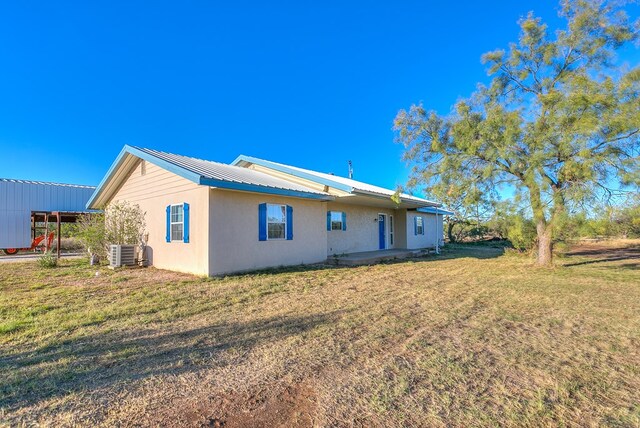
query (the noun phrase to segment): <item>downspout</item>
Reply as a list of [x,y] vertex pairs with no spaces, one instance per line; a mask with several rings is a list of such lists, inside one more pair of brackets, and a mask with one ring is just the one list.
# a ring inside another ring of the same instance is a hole
[[436,207],[436,239],[435,252],[438,256],[440,253],[439,244],[440,238],[439,227],[438,212]]

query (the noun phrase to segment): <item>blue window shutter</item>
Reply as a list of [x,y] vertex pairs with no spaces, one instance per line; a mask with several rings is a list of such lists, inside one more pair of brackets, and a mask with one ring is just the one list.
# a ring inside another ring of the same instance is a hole
[[169,204],[166,208],[166,242],[171,242],[171,207]]
[[413,218],[414,222],[414,235],[415,235],[419,234],[416,232],[418,232],[417,227],[417,217],[415,217]]
[[327,211],[327,231],[331,231],[331,211]]
[[183,202],[183,242],[185,243],[189,243],[190,221],[189,222],[190,216],[190,208],[189,204],[185,202],[184,204]]
[[286,229],[287,227],[286,235],[286,239],[288,240],[292,240],[293,238],[293,208],[287,204],[286,209]]
[[346,221],[346,212],[342,212],[342,230],[345,231],[347,230]]
[[267,204],[263,203],[259,205],[258,215],[259,225],[259,241],[267,241]]

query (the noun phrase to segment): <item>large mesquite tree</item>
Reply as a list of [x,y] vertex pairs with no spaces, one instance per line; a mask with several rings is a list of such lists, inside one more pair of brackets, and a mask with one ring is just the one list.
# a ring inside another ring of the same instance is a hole
[[561,15],[567,22],[566,28],[550,35],[545,24],[531,13],[519,22],[521,31],[518,41],[510,45],[508,50],[496,50],[482,56],[492,80],[488,86],[481,86],[470,98],[457,103],[451,116],[441,116],[418,105],[399,112],[394,123],[398,141],[406,145],[405,158],[413,163],[412,183],[423,184],[432,194],[454,196],[472,188],[489,195],[501,184],[510,185],[529,208],[537,229],[538,264],[551,264],[554,228],[562,214],[570,205],[608,194],[617,189],[636,190],[640,182],[639,162],[640,112],[640,66],[616,66],[615,50],[638,39],[638,22],[632,22],[625,13],[612,2],[592,0],[569,0],[561,4]]

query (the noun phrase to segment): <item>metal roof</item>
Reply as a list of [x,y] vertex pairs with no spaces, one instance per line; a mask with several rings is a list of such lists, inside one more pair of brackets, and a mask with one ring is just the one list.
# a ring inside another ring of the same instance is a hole
[[262,172],[251,170],[237,166],[143,148],[126,145],[123,149],[90,199],[87,206],[92,207],[99,205],[98,201],[102,201],[105,196],[115,191],[117,187],[111,182],[126,179],[126,174],[119,170],[133,167],[132,157],[145,160],[200,185],[244,191],[326,200],[334,199],[331,195],[290,181],[278,178]]
[[72,184],[66,184],[62,183],[48,182],[28,180],[18,179],[4,178],[0,178],[0,182],[18,183],[22,184],[39,185],[55,186],[76,188],[95,189],[95,186],[82,185]]
[[[301,168],[243,155],[241,155],[231,164],[238,165],[254,164],[269,168],[305,179],[330,186],[349,193],[364,194],[376,196],[391,197],[395,195],[396,191],[373,185],[348,178]],[[432,206],[439,206],[440,204],[429,200],[404,193],[399,195],[403,201]]]
[[425,207],[421,208],[416,209],[418,212],[422,212],[434,214],[447,215],[451,215],[455,214],[454,212],[440,208],[430,207]]

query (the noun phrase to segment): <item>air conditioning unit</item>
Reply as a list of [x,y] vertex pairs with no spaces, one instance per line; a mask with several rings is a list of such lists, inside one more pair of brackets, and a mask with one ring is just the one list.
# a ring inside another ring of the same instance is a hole
[[135,245],[110,245],[110,266],[113,267],[130,266],[134,266],[136,263],[135,259],[136,247]]

